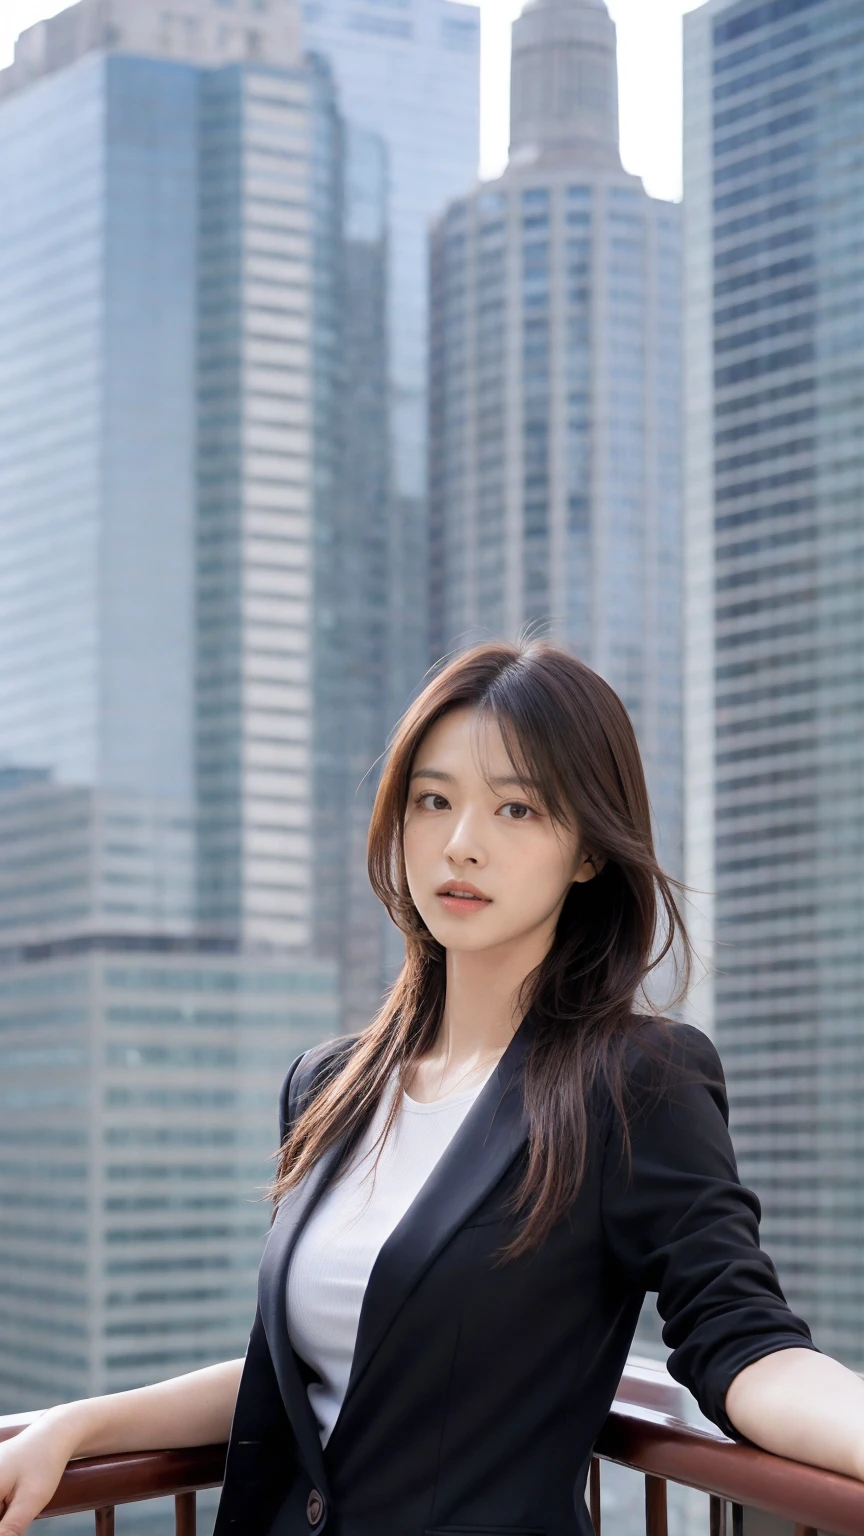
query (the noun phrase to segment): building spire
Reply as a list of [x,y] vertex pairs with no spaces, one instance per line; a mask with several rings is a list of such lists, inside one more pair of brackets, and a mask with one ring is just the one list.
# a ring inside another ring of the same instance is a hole
[[588,163],[620,169],[616,29],[603,0],[528,0],[521,15],[513,24],[511,87],[511,164],[524,163],[559,150],[584,156]]

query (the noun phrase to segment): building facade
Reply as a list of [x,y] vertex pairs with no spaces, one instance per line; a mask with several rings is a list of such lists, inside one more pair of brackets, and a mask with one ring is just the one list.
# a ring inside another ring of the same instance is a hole
[[332,966],[259,955],[250,960],[212,947],[103,938],[72,940],[3,958],[0,980],[0,1414],[132,1387],[243,1354],[255,1308],[257,1270],[271,1215],[264,1194],[274,1171],[270,1157],[278,1141],[277,1092],[285,1067],[303,1048],[338,1033],[338,991]]
[[[0,746],[3,768],[140,796],[150,810],[195,824],[195,921],[211,935],[336,958],[347,983],[346,1014],[369,1016],[381,995],[380,924],[356,836],[357,787],[386,740],[386,643],[381,618],[388,588],[387,175],[384,147],[344,120],[326,67],[302,58],[296,9],[286,0],[239,29],[213,0],[191,0],[183,28],[149,4],[82,2],[22,36],[14,65],[0,76],[4,154],[4,260],[10,320],[4,329],[4,566],[10,599],[0,623]],[[379,955],[359,968],[345,957]]]
[[[301,54],[297,9],[288,2],[230,17],[214,0],[190,0],[182,16],[138,0],[84,1],[24,34],[13,66],[0,75],[0,398],[5,419],[0,455],[0,969],[4,1149],[0,1194],[5,1269],[0,1270],[0,1397],[10,1410],[157,1377],[243,1351],[254,1306],[254,1272],[268,1218],[256,1201],[276,1139],[276,1098],[283,1073],[300,1048],[344,1030],[352,1002],[366,1022],[381,994],[380,911],[362,880],[355,785],[385,740],[381,596],[387,561],[386,155],[379,140],[345,122],[326,66]],[[21,1272],[40,1268],[39,1208],[68,1212],[70,1277],[24,1296]],[[128,1260],[150,1300],[124,1308],[112,1266]],[[202,1278],[223,1234],[231,1293]],[[68,1132],[75,1147],[52,1193],[53,1135]],[[115,1152],[121,1123],[134,1131],[128,1153]],[[347,451],[360,437],[365,455],[361,477]],[[181,1137],[190,1126],[202,1137],[188,1158]],[[163,1149],[144,1155],[146,1123]],[[362,393],[363,429],[347,407]]]
[[447,202],[475,180],[479,159],[479,101],[480,24],[478,7],[449,0],[401,0],[383,6],[379,0],[304,0],[303,31],[306,46],[324,56],[333,70],[343,110],[350,120],[377,134],[387,147],[390,231],[388,300],[390,411],[393,495],[389,517],[388,645],[390,662],[387,709],[389,729],[417,691],[428,665],[428,635],[426,470],[428,301],[427,242],[429,224]]
[[432,558],[432,656],[487,638],[530,630],[560,640],[610,681],[631,713],[645,759],[662,858],[674,875],[681,865],[680,572],[680,208],[648,197],[639,180],[623,171],[618,148],[617,64],[615,27],[601,0],[531,0],[513,28],[510,165],[501,178],[452,203],[433,232],[429,457]]
[[864,1165],[861,923],[864,712],[861,678],[863,553],[861,416],[864,303],[858,242],[864,204],[864,36],[861,7],[852,0],[796,0],[785,4],[714,0],[685,18],[685,204],[687,220],[687,601],[688,881],[713,895],[702,903],[704,947],[712,972],[701,989],[700,1019],[713,1027],[726,1066],[740,1167],[763,1199],[764,1235],[792,1304],[808,1319],[820,1346],[859,1370],[864,1363],[861,1171]]

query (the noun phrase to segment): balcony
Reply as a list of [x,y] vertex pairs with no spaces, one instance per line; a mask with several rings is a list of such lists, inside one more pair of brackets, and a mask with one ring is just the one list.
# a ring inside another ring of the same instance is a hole
[[[597,1442],[589,1482],[590,1507],[596,1535],[602,1531],[602,1461],[634,1470],[644,1476],[644,1536],[667,1536],[667,1497],[669,1483],[695,1489],[709,1496],[704,1536],[858,1536],[864,1534],[864,1483],[731,1442],[715,1429],[696,1428],[681,1417],[683,1394],[660,1365],[631,1359],[609,1416]],[[77,1460],[70,1464],[44,1516],[93,1512],[95,1536],[113,1536],[115,1506],[174,1496],[176,1536],[196,1536],[196,1496],[199,1491],[220,1486],[227,1448],[222,1445],[166,1452],[150,1452]],[[32,1413],[0,1418],[0,1441],[14,1435],[37,1415]],[[695,1527],[688,1527],[687,1536],[703,1536]]]

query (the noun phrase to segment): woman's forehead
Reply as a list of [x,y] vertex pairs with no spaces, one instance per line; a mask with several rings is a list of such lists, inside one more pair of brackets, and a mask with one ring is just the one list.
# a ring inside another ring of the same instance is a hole
[[455,776],[477,775],[487,780],[494,779],[513,784],[526,782],[525,766],[512,758],[498,721],[492,712],[471,706],[459,706],[441,717],[425,734],[416,753],[413,773],[432,768],[448,771]]

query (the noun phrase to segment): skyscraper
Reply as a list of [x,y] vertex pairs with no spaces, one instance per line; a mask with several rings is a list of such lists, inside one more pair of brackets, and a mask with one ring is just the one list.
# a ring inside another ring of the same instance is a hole
[[679,364],[680,209],[647,196],[639,180],[622,169],[618,145],[616,33],[603,0],[531,0],[513,27],[510,164],[502,176],[452,203],[435,228],[432,243],[430,456],[433,656],[485,636],[514,635],[529,622],[565,642],[618,689],[634,721],[646,763],[663,860],[677,874],[681,860]]
[[389,565],[388,623],[389,635],[388,729],[406,706],[428,667],[426,464],[428,304],[427,241],[430,220],[475,178],[479,159],[479,83],[480,27],[478,7],[453,0],[402,0],[384,5],[378,0],[304,0],[303,25],[305,44],[325,57],[332,68],[344,112],[354,122],[378,134],[387,147],[390,197],[389,298],[388,302],[393,495],[388,533]]
[[[345,865],[358,783],[386,737],[388,442],[386,358],[386,154],[372,134],[345,123],[325,67],[302,61],[294,0],[280,0],[247,28],[212,0],[189,0],[188,15],[168,17],[147,0],[113,0],[108,11],[83,1],[22,36],[13,66],[0,76],[6,157],[5,264],[10,286],[3,349],[7,372],[5,540],[10,601],[0,622],[0,751],[6,768],[53,772],[62,781],[134,792],[194,826],[196,920],[212,935],[336,957],[366,1017],[380,994],[380,964],[348,965],[344,957],[380,947],[379,926],[355,833],[351,866]],[[45,208],[66,235],[64,255],[52,243]]]
[[[297,12],[288,0],[241,18],[206,0],[169,15],[147,0],[84,0],[21,37],[14,65],[0,76],[0,290],[2,294],[0,496],[0,1013],[3,1149],[0,1165],[0,1393],[10,1409],[165,1374],[243,1350],[267,1213],[254,1199],[268,1177],[280,1076],[301,1047],[344,1027],[346,960],[376,909],[345,898],[360,882],[345,860],[359,855],[350,777],[383,740],[381,590],[386,588],[386,158],[381,142],[345,122],[326,66],[301,56]],[[26,1280],[42,1269],[38,1212],[52,1211],[69,1272],[43,1276],[40,1295]],[[362,392],[362,475],[346,452],[361,430],[345,405]],[[374,1006],[381,964],[349,974]],[[232,1274],[203,1282],[218,1248]]]
[[811,1322],[817,1343],[858,1369],[864,1366],[864,1256],[860,1239],[864,1202],[862,967],[864,752],[861,397],[863,385],[860,232],[864,207],[864,30],[857,0],[792,0],[783,4],[715,0],[685,18],[685,203],[687,222],[688,857],[687,878],[702,892],[703,936],[715,973],[702,987],[700,1018],[715,1029],[729,1079],[735,1140],[743,1172],[763,1199],[765,1237],[792,1302]]

